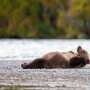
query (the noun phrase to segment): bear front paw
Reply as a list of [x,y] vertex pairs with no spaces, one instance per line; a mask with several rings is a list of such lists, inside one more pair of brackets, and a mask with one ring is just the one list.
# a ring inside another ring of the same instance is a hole
[[28,63],[23,63],[25,64],[21,64],[21,66],[24,70],[26,68],[26,64]]

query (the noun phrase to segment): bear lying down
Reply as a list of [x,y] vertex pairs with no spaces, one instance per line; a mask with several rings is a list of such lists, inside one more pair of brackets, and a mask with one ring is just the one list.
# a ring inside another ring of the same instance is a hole
[[39,69],[44,68],[48,69],[57,68],[79,68],[83,67],[88,64],[90,64],[89,55],[87,51],[85,50],[80,46],[77,48],[77,53],[71,52],[73,51],[65,52],[52,52],[47,54],[40,58],[36,59],[33,61],[29,63],[25,63],[20,66],[24,69]]

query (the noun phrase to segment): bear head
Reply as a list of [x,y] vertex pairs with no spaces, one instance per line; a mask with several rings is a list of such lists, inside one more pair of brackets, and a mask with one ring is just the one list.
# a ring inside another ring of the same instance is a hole
[[90,64],[89,55],[87,51],[80,46],[78,46],[77,50],[78,56],[79,56],[85,59],[85,62],[88,64]]

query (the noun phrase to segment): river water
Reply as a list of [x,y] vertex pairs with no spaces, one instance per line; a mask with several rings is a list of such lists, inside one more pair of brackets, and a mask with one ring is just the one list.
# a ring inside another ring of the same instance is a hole
[[36,58],[38,58],[49,52],[57,51],[62,52],[66,51],[70,51],[70,50],[75,52],[77,51],[77,47],[80,45],[85,49],[87,50],[90,55],[90,50],[89,46],[90,44],[90,40],[80,39],[81,40],[70,39],[72,40],[66,39],[1,39],[0,42],[0,90],[2,90],[7,88],[11,90],[16,90],[16,89],[20,90],[35,89],[40,90],[44,89],[46,90],[50,89],[55,90],[90,90],[90,65],[85,66],[87,67],[76,69],[78,68],[72,69],[29,69],[25,70],[21,68],[21,64],[25,62],[29,62]]
[[73,40],[75,39],[70,40],[66,40],[60,39],[62,40],[50,39],[40,39],[42,40],[38,39],[18,39],[20,40],[16,39],[17,40],[13,39],[1,39],[0,42],[0,60],[33,60],[35,58],[41,57],[43,55],[49,52],[56,51],[62,52],[64,51],[68,51],[72,50],[72,51],[76,52],[78,46],[80,45],[90,53],[90,47],[89,49],[90,44],[90,40]]

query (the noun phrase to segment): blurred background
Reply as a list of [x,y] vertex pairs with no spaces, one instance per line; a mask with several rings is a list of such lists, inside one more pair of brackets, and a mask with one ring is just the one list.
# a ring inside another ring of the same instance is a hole
[[90,39],[90,0],[0,0],[0,38],[47,38],[64,39],[82,39],[80,38]]

